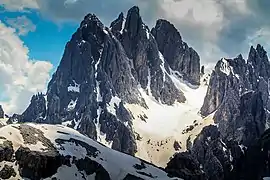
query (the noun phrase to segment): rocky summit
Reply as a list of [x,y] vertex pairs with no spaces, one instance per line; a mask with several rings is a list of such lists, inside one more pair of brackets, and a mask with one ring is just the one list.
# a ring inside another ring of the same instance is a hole
[[[182,40],[180,34],[174,26],[168,22],[163,20],[158,20],[156,26],[151,31],[143,21],[138,7],[133,7],[128,12],[126,18],[122,12],[117,19],[112,22],[110,28],[104,26],[102,22],[93,14],[86,15],[79,27],[65,47],[64,55],[57,69],[48,85],[47,93],[34,95],[28,108],[21,115],[14,118],[10,118],[9,122],[17,121],[56,124],[63,124],[73,128],[93,139],[97,140],[106,144],[116,150],[133,155],[138,151],[133,124],[134,114],[131,110],[127,108],[127,104],[137,105],[147,110],[151,108],[142,95],[145,94],[156,102],[167,106],[171,106],[176,103],[186,103],[186,98],[182,90],[178,88],[174,77],[184,80],[195,85],[199,85],[200,79],[200,59],[197,53],[184,42]],[[164,38],[164,33],[169,35]],[[142,114],[140,117],[147,116]],[[173,45],[174,49],[170,50]]]

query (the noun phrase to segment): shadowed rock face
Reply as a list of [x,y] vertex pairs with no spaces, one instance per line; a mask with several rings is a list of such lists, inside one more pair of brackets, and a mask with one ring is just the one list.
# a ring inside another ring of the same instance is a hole
[[179,153],[177,154],[169,161],[165,170],[171,177],[180,177],[186,180],[202,180],[206,178],[205,173],[200,169],[200,165],[198,161],[188,153],[186,152],[182,152],[184,153]]
[[172,70],[177,71],[182,74],[184,79],[195,85],[200,85],[200,60],[199,56],[195,50],[187,45],[182,39],[179,32],[177,30],[171,23],[166,20],[161,19],[157,21],[157,22],[155,27],[151,30],[151,32],[155,38],[158,45],[159,50],[164,56],[164,57],[170,66]]
[[4,165],[4,166],[0,172],[0,178],[3,179],[9,179],[16,176],[16,172],[14,171],[13,167],[8,165]]
[[46,101],[43,94],[37,94],[32,97],[30,105],[22,115],[20,118],[20,122],[42,122],[45,117],[46,119]]
[[[212,126],[205,127],[195,140],[192,148],[187,152],[176,154],[168,164],[166,170],[171,177],[177,177],[194,180],[200,179],[201,180],[237,180],[241,179],[250,180],[260,180],[264,177],[269,177],[270,173],[268,164],[270,159],[269,154],[269,130],[267,131],[261,136],[253,140],[252,144],[247,147],[240,145],[235,141],[227,141],[221,138],[221,134],[216,126]],[[199,168],[199,163],[201,167]]]
[[4,118],[5,114],[4,116],[4,111],[1,105],[0,106],[0,118]]
[[[57,69],[48,85],[48,90],[45,95],[41,94],[33,96],[31,103],[23,114],[10,118],[10,124],[14,121],[25,122],[32,122],[56,124],[64,123],[93,139],[100,140],[100,134],[106,134],[106,141],[111,142],[112,148],[130,154],[134,155],[137,149],[134,136],[132,124],[132,114],[125,108],[125,104],[137,104],[143,107],[148,108],[140,92],[144,91],[149,95],[153,96],[157,101],[170,106],[176,102],[186,102],[183,92],[176,87],[170,76],[172,71],[178,71],[187,80],[194,84],[198,84],[198,77],[200,70],[199,58],[196,52],[191,48],[187,47],[182,53],[185,57],[180,58],[176,57],[173,62],[169,62],[167,55],[171,53],[168,47],[161,49],[161,43],[154,34],[170,33],[178,33],[176,29],[156,29],[152,35],[149,28],[144,24],[138,7],[132,7],[128,12],[126,18],[122,12],[117,19],[112,22],[110,28],[105,27],[102,23],[95,15],[91,14],[86,15],[79,27],[65,47],[64,54]],[[176,40],[172,38],[168,38],[165,42],[174,44]],[[184,48],[178,44],[174,54],[178,53],[179,48]],[[175,61],[181,61],[180,64]]]

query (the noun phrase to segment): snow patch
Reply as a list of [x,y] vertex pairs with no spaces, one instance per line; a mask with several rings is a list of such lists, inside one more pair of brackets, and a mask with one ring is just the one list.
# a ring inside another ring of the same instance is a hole
[[149,97],[152,97],[153,99],[151,89],[151,71],[149,67],[148,69],[148,75],[147,80],[148,78],[147,90]]
[[150,34],[148,29],[146,29],[146,33],[147,39],[150,39]]
[[161,65],[160,66],[163,72],[163,87],[164,89],[164,85],[166,78],[166,74],[168,74],[165,68],[165,61],[163,56],[161,52],[159,50],[159,57],[161,61]]
[[244,145],[240,144],[239,146],[242,152],[243,154],[246,147]]
[[103,32],[108,35],[109,35],[108,31],[105,29],[103,29]]
[[71,111],[74,110],[74,109],[76,106],[78,98],[75,100],[75,101],[71,99],[71,100],[68,105],[67,107],[67,111]]
[[86,41],[85,40],[81,40],[78,44],[79,47],[83,45],[82,44],[86,43]]
[[75,124],[74,129],[76,130],[80,127],[81,121],[81,119],[77,120],[78,121],[74,120]]
[[95,65],[95,73],[96,87],[97,98],[97,102],[102,102],[103,99],[100,93],[100,87],[99,86],[100,84],[97,80],[98,70],[98,66],[101,60],[101,57],[102,53],[101,51],[100,56],[98,61]]
[[124,18],[122,24],[122,28],[121,28],[120,32],[122,35],[125,28],[126,18]]
[[68,121],[62,122],[62,125],[67,126],[73,125],[72,124],[73,120]]
[[86,173],[82,172],[79,172],[79,171],[76,166],[77,165],[71,164],[71,166],[61,165],[63,166],[59,167],[56,174],[49,178],[43,179],[46,180],[50,180],[54,177],[55,178],[57,178],[57,180],[85,180],[84,176],[85,178],[86,176],[87,180],[94,180],[95,178],[95,173],[92,175],[87,176]]
[[113,96],[111,100],[107,106],[107,110],[112,114],[116,116],[116,108],[120,106],[119,105],[121,101],[121,99],[116,96]]
[[79,84],[75,82],[77,81],[73,80],[74,85],[71,85],[71,83],[68,87],[68,92],[75,92],[80,93],[80,84]]
[[220,70],[225,74],[228,76],[229,75],[231,71],[230,66],[228,62],[225,58],[222,58],[221,62],[221,66]]
[[39,141],[35,144],[27,144],[26,146],[32,151],[46,151],[44,150],[48,148],[44,146],[42,142]]
[[149,30],[145,24],[143,24],[143,28],[145,31],[147,39],[150,39],[150,34]]
[[[18,130],[19,125],[17,124],[12,124],[14,125],[9,125],[2,127],[0,132],[1,136],[2,137],[3,137],[13,142],[13,147],[14,151],[17,151],[20,146],[23,145],[24,145],[24,141],[19,129]],[[0,139],[0,144],[2,144],[5,140],[6,139]]]
[[48,109],[48,104],[47,95],[44,95],[45,102],[46,110]]

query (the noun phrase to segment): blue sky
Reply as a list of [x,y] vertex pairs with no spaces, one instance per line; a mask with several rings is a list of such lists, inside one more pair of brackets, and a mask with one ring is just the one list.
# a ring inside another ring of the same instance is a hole
[[36,59],[49,60],[56,68],[59,63],[63,53],[65,45],[69,40],[75,31],[79,24],[74,22],[70,23],[57,23],[43,16],[38,12],[33,10],[31,13],[27,12],[28,13],[20,12],[8,12],[0,13],[0,18],[8,27],[7,19],[11,18],[15,18],[21,16],[26,16],[30,20],[31,20],[36,27],[36,31],[27,33],[28,34],[19,36],[26,46],[30,49],[29,54],[30,59]]
[[59,0],[0,0],[0,102],[4,107],[5,111],[9,113],[21,113],[29,103],[32,95],[38,92],[46,92],[46,87],[51,75],[55,71],[63,53],[65,45],[72,35],[85,15],[88,13],[95,13],[107,27],[112,20],[116,18],[120,12],[126,13],[128,9],[135,5],[139,6],[142,17],[145,23],[152,29],[157,19],[163,18],[169,20],[179,31],[183,39],[199,53],[202,64],[213,66],[217,61],[223,57],[232,58],[241,53],[246,59],[251,45],[262,44],[268,52],[270,49],[270,13],[269,9],[270,5],[270,0],[167,0]]

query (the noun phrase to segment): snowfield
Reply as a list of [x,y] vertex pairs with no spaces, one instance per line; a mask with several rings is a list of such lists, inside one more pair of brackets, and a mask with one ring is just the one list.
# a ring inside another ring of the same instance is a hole
[[[203,119],[200,115],[199,112],[203,104],[207,89],[207,85],[202,81],[200,87],[193,86],[182,80],[177,72],[170,70],[172,72],[168,73],[165,69],[163,71],[169,76],[177,88],[183,92],[186,98],[186,103],[176,103],[172,106],[162,104],[149,94],[149,95],[140,87],[140,92],[145,100],[147,105],[150,108],[146,109],[136,104],[125,104],[126,108],[131,112],[135,118],[133,123],[135,132],[139,134],[139,140],[137,140],[138,150],[136,156],[159,166],[165,167],[170,158],[176,151],[174,147],[175,141],[182,147],[177,151],[181,152],[186,150],[186,142],[188,138],[195,139],[196,135],[202,130],[202,128],[213,123],[212,117],[210,116]],[[192,124],[193,129],[188,132],[184,133],[182,132]],[[202,80],[209,76],[207,72],[202,78]],[[151,87],[149,83],[147,87]]]
[[[89,138],[84,136],[75,130],[61,125],[47,125],[28,123],[30,124],[16,124],[4,126],[0,130],[0,145],[7,141],[7,140],[12,142],[13,148],[16,152],[21,147],[26,147],[33,151],[39,152],[41,153],[49,151],[54,148],[62,155],[66,157],[75,157],[76,160],[82,160],[87,157],[97,163],[107,171],[112,180],[122,180],[129,174],[144,179],[152,179],[163,180],[170,179],[164,171],[152,165],[141,160],[108,148]],[[58,168],[53,176],[44,178],[48,180],[54,177],[60,180],[76,179],[77,180],[85,179],[89,180],[93,180],[97,177],[95,173],[89,174],[83,171],[79,171],[72,158],[70,160],[71,166],[63,165]],[[1,161],[0,164],[0,172],[5,164],[11,165],[14,169],[16,173],[16,177],[11,177],[14,179],[23,179],[19,174],[20,168],[16,162]],[[94,155],[89,155],[89,150],[93,151],[95,149]],[[53,145],[53,147],[46,146],[48,143]],[[36,142],[28,143],[36,138]]]

